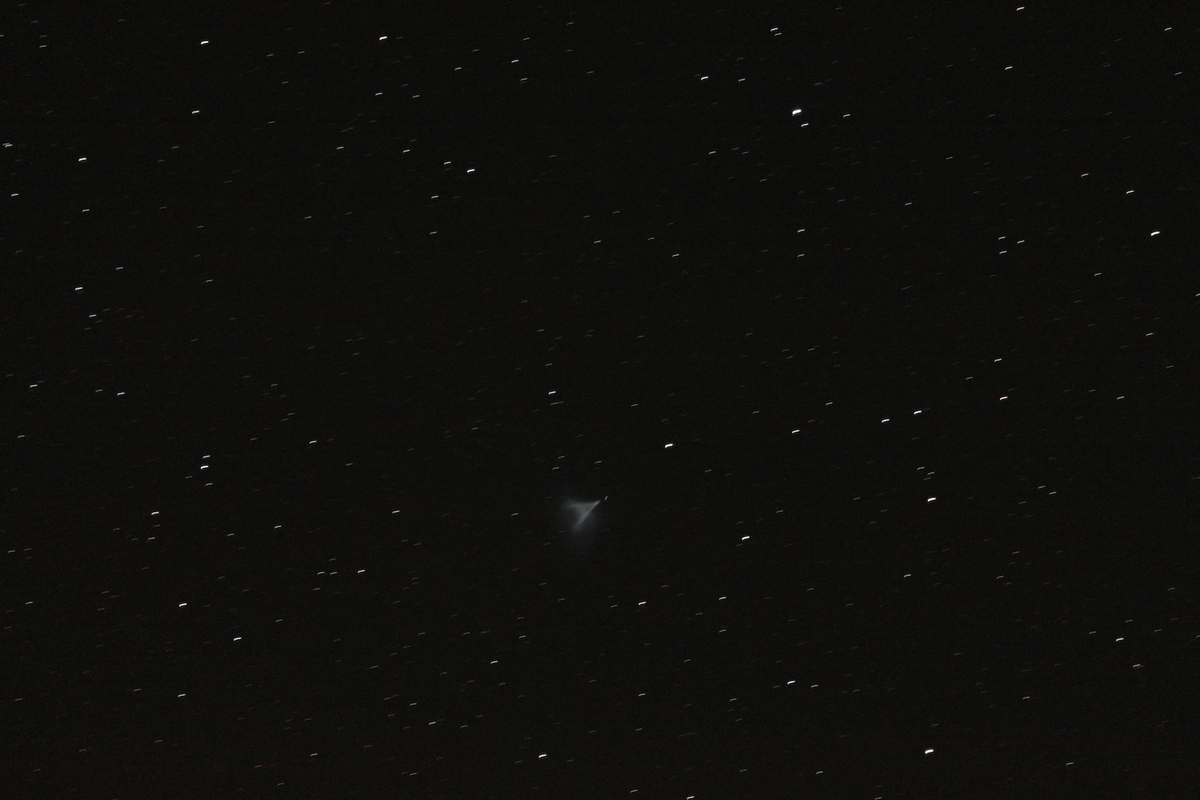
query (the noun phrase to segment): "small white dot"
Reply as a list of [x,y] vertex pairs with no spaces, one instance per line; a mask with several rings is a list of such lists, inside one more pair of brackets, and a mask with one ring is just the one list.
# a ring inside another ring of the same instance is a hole
[[924,754],[927,755],[932,754],[934,753],[934,749],[930,748],[928,748],[924,750]]

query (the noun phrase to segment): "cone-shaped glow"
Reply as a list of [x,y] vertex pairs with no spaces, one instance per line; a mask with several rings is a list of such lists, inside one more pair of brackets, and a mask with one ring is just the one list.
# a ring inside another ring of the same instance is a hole
[[577,531],[586,523],[591,513],[599,503],[599,501],[567,501],[564,506],[572,530]]

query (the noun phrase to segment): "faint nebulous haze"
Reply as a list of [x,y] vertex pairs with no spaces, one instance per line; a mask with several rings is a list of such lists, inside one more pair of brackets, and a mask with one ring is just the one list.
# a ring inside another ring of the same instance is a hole
[[600,501],[565,500],[560,507],[560,515],[566,545],[575,556],[582,556],[588,554],[595,544],[600,524],[597,511]]

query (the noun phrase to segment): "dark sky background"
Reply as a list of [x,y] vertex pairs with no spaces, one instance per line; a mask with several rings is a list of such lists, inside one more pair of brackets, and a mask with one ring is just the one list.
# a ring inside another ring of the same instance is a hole
[[[1183,4],[1094,4],[1083,14],[1044,4],[834,3],[366,3],[10,3],[0,16],[0,309],[3,504],[0,516],[0,794],[13,797],[838,798],[1170,797],[1200,785],[1200,608],[1198,604],[1197,279],[1198,17]],[[577,532],[567,504],[601,500]]]

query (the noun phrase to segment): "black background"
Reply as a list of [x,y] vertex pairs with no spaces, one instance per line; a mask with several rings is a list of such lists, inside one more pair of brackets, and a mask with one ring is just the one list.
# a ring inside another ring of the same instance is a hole
[[[0,528],[1,783],[13,797],[809,797],[1175,796],[1198,782],[1196,515],[1196,15],[1097,3],[1085,15],[1036,6],[930,3],[791,6],[572,2],[559,5],[325,3],[9,5],[2,29],[3,504]],[[596,543],[582,554],[563,537],[562,503],[600,499]]]

